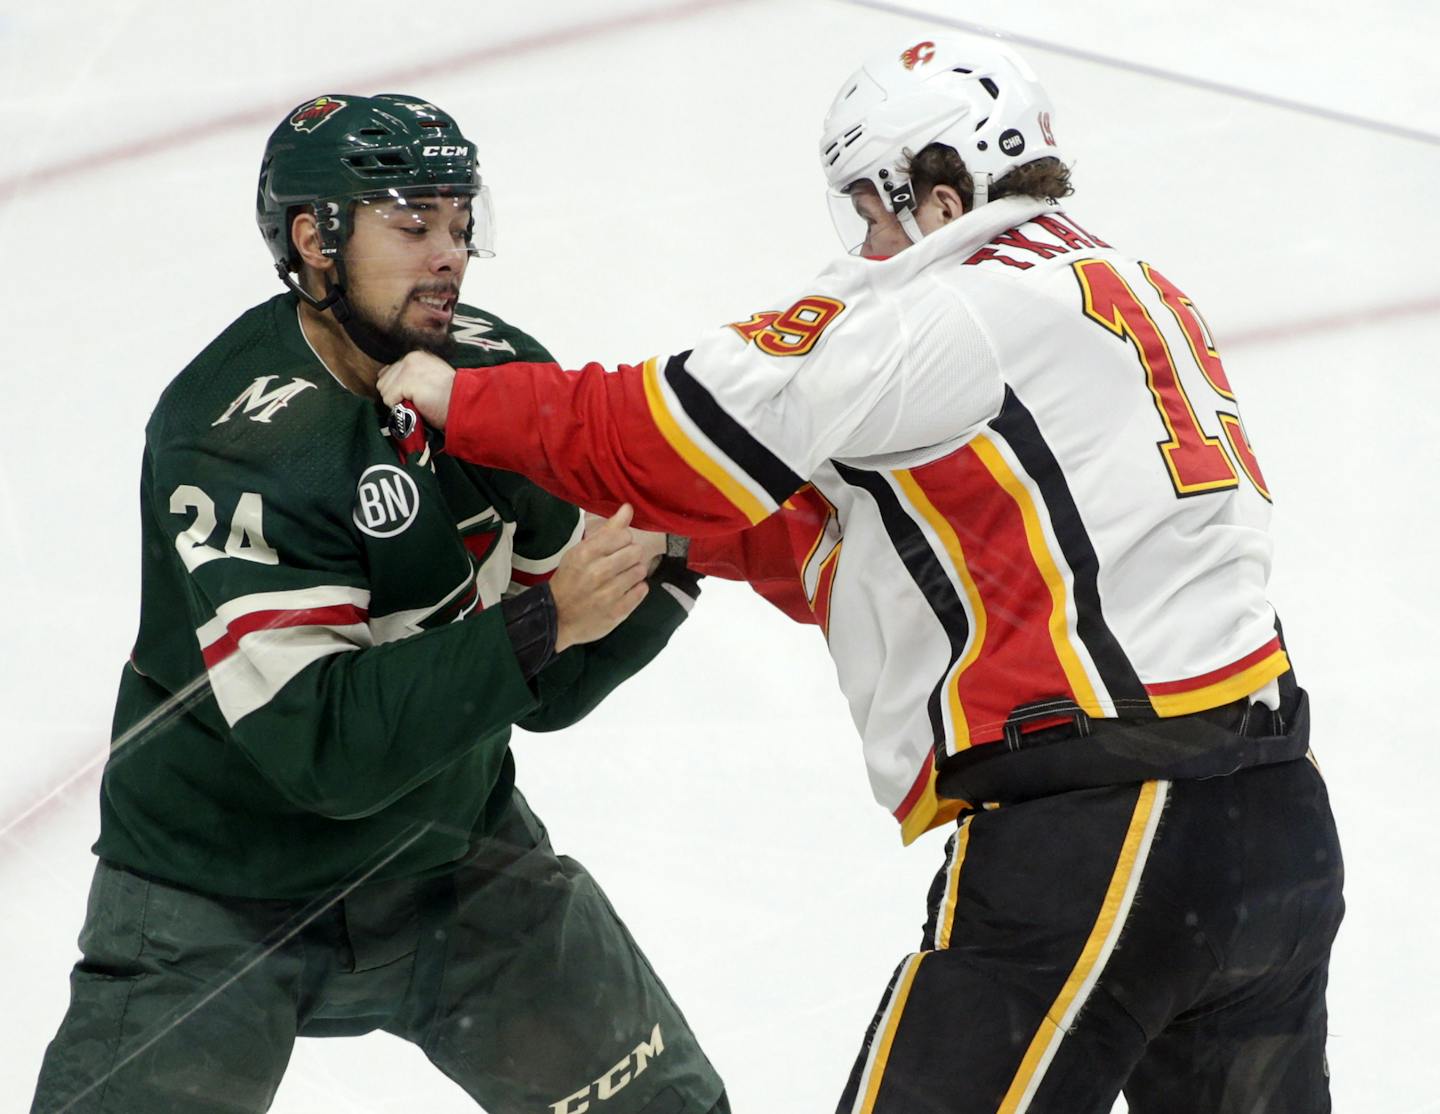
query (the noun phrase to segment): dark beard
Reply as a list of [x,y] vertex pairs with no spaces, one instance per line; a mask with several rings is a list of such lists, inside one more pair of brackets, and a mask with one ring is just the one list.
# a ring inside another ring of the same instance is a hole
[[388,322],[383,322],[348,298],[344,299],[349,311],[343,318],[336,314],[350,339],[368,356],[386,365],[396,362],[410,351],[422,350],[446,359],[455,351],[455,343],[448,328],[441,334],[411,328],[402,324],[402,319],[409,302],[408,297]]

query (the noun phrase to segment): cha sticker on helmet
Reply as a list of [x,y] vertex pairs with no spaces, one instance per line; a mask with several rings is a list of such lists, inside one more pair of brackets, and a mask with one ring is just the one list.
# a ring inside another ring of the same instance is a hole
[[348,102],[342,99],[320,96],[296,110],[287,122],[298,132],[312,132],[327,122],[334,113],[346,106]]

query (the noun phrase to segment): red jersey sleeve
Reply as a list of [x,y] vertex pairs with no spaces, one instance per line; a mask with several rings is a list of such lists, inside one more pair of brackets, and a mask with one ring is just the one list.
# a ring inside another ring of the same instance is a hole
[[457,372],[446,427],[447,451],[478,464],[519,472],[560,497],[598,513],[612,513],[623,502],[634,504],[636,526],[697,537],[735,531],[764,521],[804,482],[729,416],[685,369],[686,354],[667,360],[663,371],[657,359],[608,371],[597,363],[570,372],[553,363],[515,363]]
[[791,524],[787,521],[795,512],[787,508],[758,525],[735,533],[697,538],[692,541],[687,563],[691,569],[706,575],[748,582],[756,592],[798,623],[813,623],[817,621],[802,581],[792,538]]

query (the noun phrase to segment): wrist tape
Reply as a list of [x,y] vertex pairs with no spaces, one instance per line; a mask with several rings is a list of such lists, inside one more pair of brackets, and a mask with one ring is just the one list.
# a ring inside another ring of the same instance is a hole
[[558,628],[558,618],[552,594],[548,584],[542,584],[502,601],[501,606],[506,628],[520,668],[527,681],[532,679],[554,657]]

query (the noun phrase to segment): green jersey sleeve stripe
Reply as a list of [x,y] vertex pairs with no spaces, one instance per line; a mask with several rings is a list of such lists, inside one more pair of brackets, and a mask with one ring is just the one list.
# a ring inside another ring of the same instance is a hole
[[259,613],[300,613],[315,609],[343,606],[353,607],[368,617],[370,592],[366,589],[345,585],[323,585],[296,589],[244,594],[220,603],[215,609],[214,617],[196,631],[202,651],[223,637],[225,632],[249,616]]
[[209,670],[212,690],[220,710],[232,728],[248,715],[264,707],[293,679],[310,665],[332,655],[360,650],[368,644],[368,628],[363,623],[340,626],[307,625],[258,630],[245,635],[237,642],[237,650]]
[[268,702],[287,683],[311,663],[332,654],[359,649],[374,643],[368,624],[369,592],[344,586],[325,586],[284,592],[258,593],[230,600],[218,607],[216,616],[196,632],[217,705],[231,726]]
[[533,577],[551,573],[557,568],[565,552],[580,542],[584,534],[585,522],[583,514],[577,516],[577,521],[569,536],[555,552],[548,556],[539,558],[522,556],[517,553],[511,555],[511,567],[514,572],[528,574]]

